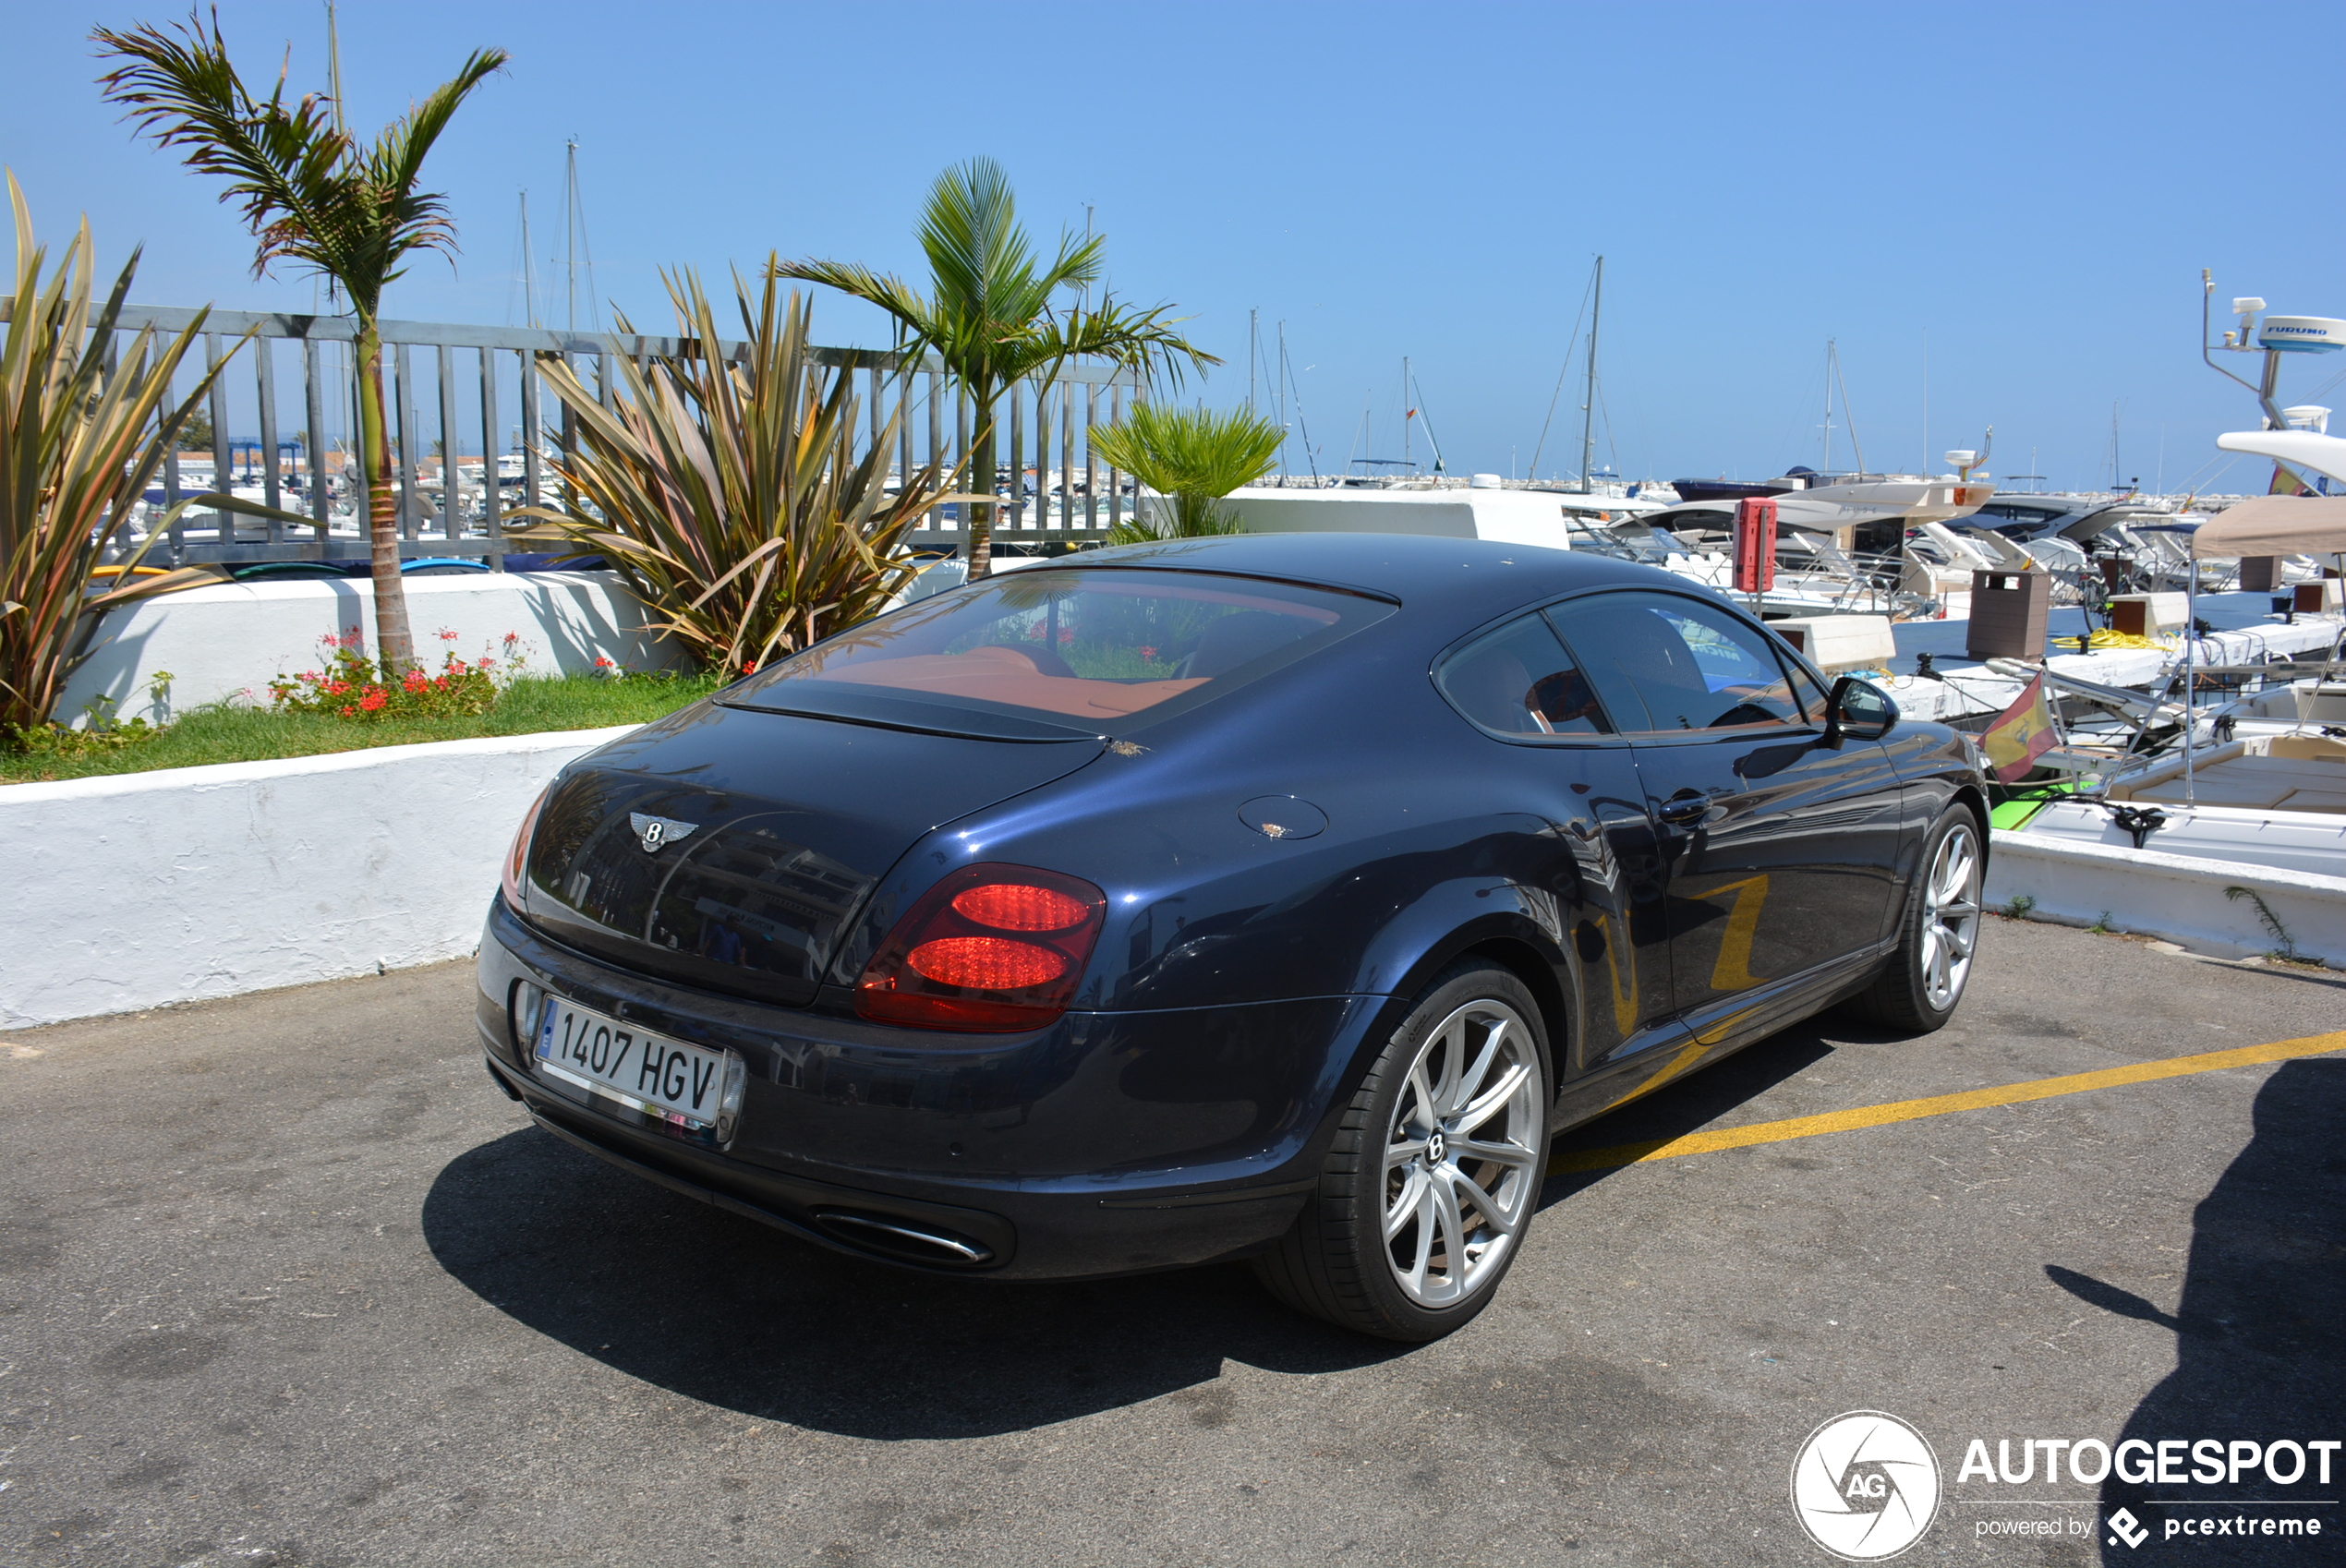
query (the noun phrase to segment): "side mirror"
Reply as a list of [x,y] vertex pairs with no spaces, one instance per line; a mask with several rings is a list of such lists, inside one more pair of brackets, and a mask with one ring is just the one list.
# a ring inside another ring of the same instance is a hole
[[1825,742],[1836,743],[1843,739],[1873,740],[1882,737],[1896,722],[1900,714],[1893,699],[1877,686],[1853,676],[1844,675],[1836,680],[1827,700]]

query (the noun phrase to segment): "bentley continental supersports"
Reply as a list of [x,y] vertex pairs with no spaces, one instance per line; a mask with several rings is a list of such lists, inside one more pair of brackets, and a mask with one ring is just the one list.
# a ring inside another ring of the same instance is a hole
[[1975,746],[1850,676],[1830,681],[1736,605],[1659,571],[1587,554],[1428,537],[1292,535],[1191,539],[1070,555],[918,601],[829,637],[568,765],[526,814],[480,946],[478,1018],[491,1076],[549,1131],[644,1177],[822,1245],[918,1269],[1016,1280],[1066,1279],[1249,1259],[1271,1292],[1296,1307],[1375,1336],[1425,1341],[1474,1317],[1526,1245],[1554,1133],[1836,1004],[1915,1032],[1948,1019],[1974,965],[1988,837],[1985,782]]

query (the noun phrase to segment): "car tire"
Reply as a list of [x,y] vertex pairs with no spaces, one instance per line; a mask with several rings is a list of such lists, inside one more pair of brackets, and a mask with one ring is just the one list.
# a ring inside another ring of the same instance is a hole
[[1985,865],[1985,838],[1978,817],[1959,803],[1943,812],[1927,837],[1893,954],[1869,987],[1851,1000],[1849,1010],[1870,1022],[1913,1033],[1933,1032],[1949,1021],[1959,1005],[1976,959],[1982,922],[1980,895]]
[[1468,964],[1438,976],[1378,1055],[1344,1113],[1316,1186],[1294,1226],[1254,1267],[1270,1293],[1298,1309],[1366,1334],[1414,1344],[1438,1339],[1469,1322],[1487,1305],[1523,1246],[1544,1177],[1554,1080],[1539,1007],[1518,977],[1495,966]]

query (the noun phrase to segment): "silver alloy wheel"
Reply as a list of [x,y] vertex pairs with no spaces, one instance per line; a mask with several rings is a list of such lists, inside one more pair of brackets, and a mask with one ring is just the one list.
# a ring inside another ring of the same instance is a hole
[[1542,1181],[1536,1166],[1546,1101],[1540,1055],[1526,1022],[1510,1006],[1484,997],[1459,1007],[1430,1032],[1412,1063],[1393,1113],[1385,1145],[1383,1239],[1395,1279],[1410,1300],[1430,1309],[1456,1305],[1474,1294],[1505,1259],[1527,1219]]
[[1977,838],[1968,823],[1958,823],[1950,829],[1938,847],[1923,890],[1921,977],[1927,999],[1933,1011],[1947,1012],[1961,995],[1972,961],[1978,929],[1981,867]]

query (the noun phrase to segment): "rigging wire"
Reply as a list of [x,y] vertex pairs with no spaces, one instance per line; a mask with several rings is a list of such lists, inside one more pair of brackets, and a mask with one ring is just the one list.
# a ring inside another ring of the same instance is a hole
[[1574,349],[1577,345],[1581,324],[1585,319],[1594,283],[1593,271],[1590,283],[1584,289],[1584,296],[1562,364],[1556,383],[1529,472],[1531,478],[1536,480],[1539,462],[1565,379],[1568,376]]
[[1311,443],[1299,384],[1296,381],[1282,333],[1279,350],[1288,388],[1292,394],[1295,407],[1297,427],[1302,440],[1307,458],[1307,465],[1314,481],[1318,478],[1314,449]]

